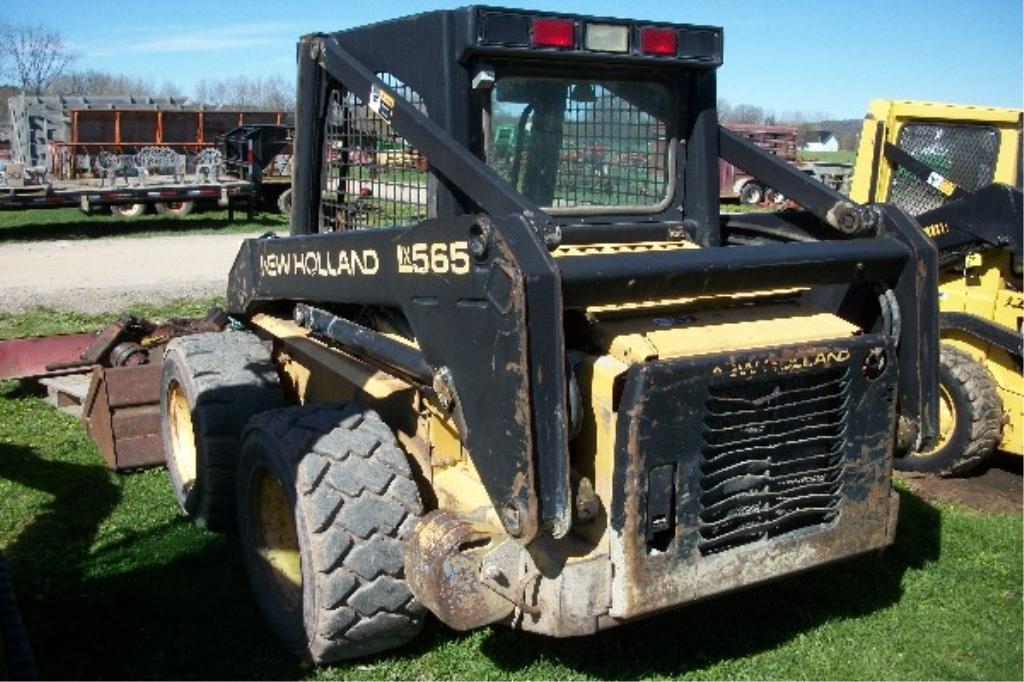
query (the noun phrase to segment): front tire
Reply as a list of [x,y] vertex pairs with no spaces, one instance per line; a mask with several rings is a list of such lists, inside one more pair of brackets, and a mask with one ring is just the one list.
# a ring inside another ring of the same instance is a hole
[[369,655],[397,647],[416,637],[421,628],[425,610],[414,598],[404,576],[404,542],[424,510],[407,458],[378,414],[355,406],[324,405],[286,408],[254,416],[243,435],[237,482],[237,520],[244,559],[257,603],[269,625],[292,653],[318,664]]
[[895,460],[895,467],[900,470],[936,473],[942,476],[964,475],[977,467],[991,455],[1000,439],[1003,415],[1002,403],[994,381],[987,369],[967,352],[947,344],[942,344],[940,352],[939,382],[940,396],[940,433],[938,443],[928,452],[913,453]]
[[178,337],[169,342],[164,354],[161,388],[162,433],[167,467],[176,498],[183,511],[200,526],[219,531],[228,531],[234,527],[234,483],[239,439],[246,422],[254,414],[284,405],[284,398],[270,354],[257,337],[249,332],[228,331]]

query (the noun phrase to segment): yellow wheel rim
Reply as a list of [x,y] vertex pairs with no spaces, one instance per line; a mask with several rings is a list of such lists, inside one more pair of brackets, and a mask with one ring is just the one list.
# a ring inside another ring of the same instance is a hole
[[281,483],[267,469],[258,469],[252,481],[252,516],[255,521],[256,551],[285,601],[292,608],[297,608],[301,601],[302,579],[302,567],[296,526],[293,512]]
[[942,449],[951,441],[955,431],[956,421],[957,416],[956,409],[951,396],[944,384],[940,384],[939,419],[939,431],[937,440],[935,446],[930,450],[918,453],[914,453],[914,456],[923,457],[931,456]]
[[196,445],[191,412],[184,390],[178,382],[172,380],[168,387],[168,405],[171,446],[171,450],[167,465],[172,468],[183,490],[187,491],[194,487],[196,479],[197,461]]

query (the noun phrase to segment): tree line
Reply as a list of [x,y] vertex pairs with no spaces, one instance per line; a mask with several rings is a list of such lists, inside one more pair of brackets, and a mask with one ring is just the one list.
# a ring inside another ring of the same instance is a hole
[[[11,23],[0,20],[0,83],[9,83],[0,87],[0,123],[6,122],[8,112],[3,103],[8,96],[19,93],[34,95],[61,95],[189,97],[182,88],[168,80],[157,83],[149,79],[88,69],[78,70],[74,68],[79,56],[57,30],[40,25]],[[280,76],[254,77],[239,75],[224,79],[204,78],[196,83],[191,100],[214,107],[276,110],[294,108],[295,90],[293,83]],[[804,131],[819,129],[832,129],[843,148],[853,148],[859,127],[850,125],[848,121],[829,121],[829,116],[823,112],[787,111],[776,113],[769,109],[746,103],[733,104],[724,98],[717,101],[719,119],[724,123],[780,125],[793,125]]]
[[726,99],[719,98],[717,102],[718,117],[721,122],[727,124],[781,125],[796,127],[802,138],[816,130],[828,130],[835,135],[841,149],[856,149],[861,126],[861,119],[835,119],[825,112],[819,111],[810,111],[788,110],[777,113],[772,110],[755,105],[743,103],[733,104]]
[[[0,84],[0,96],[22,93],[32,95],[61,95],[189,97],[182,88],[167,79],[157,84],[154,80],[90,69],[78,70],[74,68],[79,58],[78,54],[63,38],[59,31],[40,25],[11,23],[0,20]],[[254,77],[241,75],[222,79],[209,78],[200,80],[195,86],[191,100],[211,106],[247,109],[289,109],[294,107],[294,85],[281,76]],[[5,119],[7,106],[0,106]]]

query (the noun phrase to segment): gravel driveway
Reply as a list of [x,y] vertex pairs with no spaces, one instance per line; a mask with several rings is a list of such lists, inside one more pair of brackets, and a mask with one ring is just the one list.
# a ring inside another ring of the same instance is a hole
[[119,310],[129,304],[142,302],[157,303],[184,297],[202,297],[224,294],[229,270],[242,240],[249,236],[245,234],[75,240],[0,244],[0,312],[14,312],[40,306],[94,313]]

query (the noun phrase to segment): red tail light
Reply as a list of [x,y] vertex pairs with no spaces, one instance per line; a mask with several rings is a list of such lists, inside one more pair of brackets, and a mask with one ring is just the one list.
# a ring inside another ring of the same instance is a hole
[[574,24],[573,20],[535,18],[532,22],[531,41],[534,46],[553,47],[564,49],[572,49],[575,45]]
[[677,51],[677,39],[675,29],[649,28],[643,28],[641,31],[641,51],[645,54],[675,56]]

